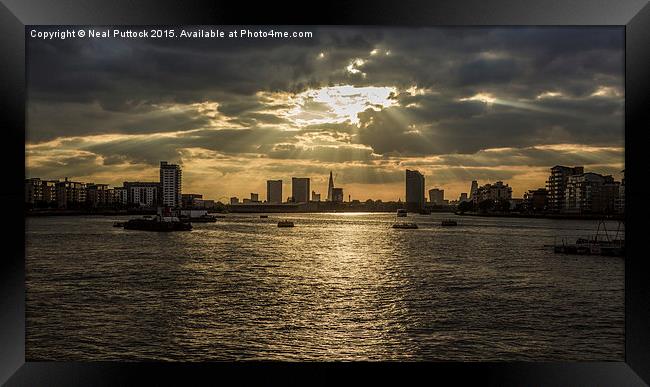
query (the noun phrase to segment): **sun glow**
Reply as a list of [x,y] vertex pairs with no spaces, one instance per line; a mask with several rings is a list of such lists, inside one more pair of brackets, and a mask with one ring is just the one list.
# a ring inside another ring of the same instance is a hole
[[398,102],[388,97],[397,91],[395,87],[355,87],[348,84],[317,89],[308,90],[295,96],[294,101],[295,107],[288,112],[288,117],[300,125],[306,125],[331,122],[343,122],[348,121],[354,124],[358,123],[358,113],[368,109],[379,110],[396,104]]

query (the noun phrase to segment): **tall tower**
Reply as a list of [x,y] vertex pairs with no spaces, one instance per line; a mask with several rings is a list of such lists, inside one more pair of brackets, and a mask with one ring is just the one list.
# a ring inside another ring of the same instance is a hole
[[425,200],[424,188],[425,184],[425,180],[423,175],[419,171],[406,169],[406,195],[407,209],[411,211],[419,211],[423,209]]
[[333,180],[332,171],[330,171],[329,181],[328,186],[327,201],[332,201],[333,199],[333,193],[334,185]]
[[478,189],[478,182],[475,180],[474,179],[471,183],[470,194],[470,200],[475,200]]
[[177,207],[181,205],[182,176],[182,172],[180,166],[175,164],[169,164],[165,161],[160,161],[160,184],[162,192],[162,205],[170,207]]

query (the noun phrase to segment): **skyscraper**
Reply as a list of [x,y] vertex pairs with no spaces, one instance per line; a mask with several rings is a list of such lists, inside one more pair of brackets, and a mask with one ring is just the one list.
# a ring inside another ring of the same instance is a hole
[[299,203],[302,202],[309,202],[310,192],[310,178],[300,178],[292,177],[292,194],[293,202]]
[[438,188],[434,188],[429,190],[429,192],[430,202],[435,205],[440,205],[444,204],[444,190]]
[[330,171],[328,186],[327,201],[333,201],[333,193],[334,185],[333,180],[332,171]]
[[182,172],[180,166],[175,164],[169,164],[165,161],[161,161],[160,166],[160,182],[162,193],[162,205],[170,207],[176,207],[181,206],[182,200]]
[[471,183],[470,194],[469,198],[472,202],[473,201],[476,199],[476,195],[478,190],[478,182],[475,180],[474,179]]
[[414,211],[418,211],[423,209],[425,200],[425,180],[423,175],[419,171],[406,169],[406,199],[407,209]]
[[277,204],[282,202],[282,180],[267,180],[267,203],[273,203]]

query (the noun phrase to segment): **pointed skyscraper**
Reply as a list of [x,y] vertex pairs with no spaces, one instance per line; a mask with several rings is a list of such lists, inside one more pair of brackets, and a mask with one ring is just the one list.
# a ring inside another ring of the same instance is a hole
[[327,201],[332,201],[333,199],[333,191],[334,185],[333,180],[332,171],[330,171],[329,181],[328,186]]

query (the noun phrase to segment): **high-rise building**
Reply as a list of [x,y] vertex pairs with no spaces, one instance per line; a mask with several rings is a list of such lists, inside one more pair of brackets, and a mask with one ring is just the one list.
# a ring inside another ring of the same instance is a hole
[[443,205],[444,203],[444,189],[434,188],[429,190],[429,194],[430,202],[434,205]]
[[471,183],[471,185],[469,195],[469,199],[472,201],[476,201],[476,196],[478,189],[478,182],[475,180],[474,179]]
[[565,202],[565,198],[567,183],[570,176],[584,174],[584,168],[580,166],[571,168],[569,167],[556,165],[550,169],[550,175],[546,187],[548,191],[548,209],[552,211],[561,211],[566,207]]
[[580,213],[612,213],[616,211],[616,202],[619,196],[620,187],[620,183],[614,181],[612,176],[605,176],[598,174],[589,172],[581,174],[569,176],[566,183],[563,212]]
[[332,189],[333,191],[334,187],[332,172],[331,170],[330,173],[328,184],[327,201],[332,201],[333,199],[333,194]]
[[113,201],[114,203],[118,203],[121,205],[126,205],[128,202],[128,198],[127,191],[125,187],[114,187],[113,190]]
[[161,183],[157,182],[124,182],[123,186],[126,191],[127,204],[143,207],[154,207],[160,204],[161,196]]
[[91,207],[105,207],[108,205],[113,203],[113,189],[109,188],[108,184],[97,184],[91,183],[86,185],[86,200]]
[[65,180],[60,182],[56,183],[56,196],[59,209],[60,208],[80,207],[81,203],[86,203],[86,185],[85,183],[69,181],[66,177]]
[[282,180],[267,180],[267,203],[273,203],[277,204],[282,202]]
[[338,188],[334,187],[333,189],[332,187],[332,202],[342,203],[344,200],[343,188]]
[[25,203],[34,205],[35,204],[42,201],[43,197],[42,192],[42,182],[40,178],[30,178],[25,180]]
[[182,202],[182,171],[179,165],[173,164],[169,164],[165,161],[160,161],[160,181],[162,192],[162,205],[169,207],[180,207]]
[[419,171],[406,169],[406,199],[407,209],[413,211],[418,211],[423,209],[425,200],[425,178]]
[[479,203],[486,200],[499,201],[504,201],[502,200],[510,201],[512,198],[512,188],[505,184],[501,181],[497,181],[496,183],[492,184],[488,183],[478,188],[475,197],[474,202]]
[[292,196],[293,202],[299,203],[304,202],[308,202],[310,195],[310,178],[300,178],[292,177]]

